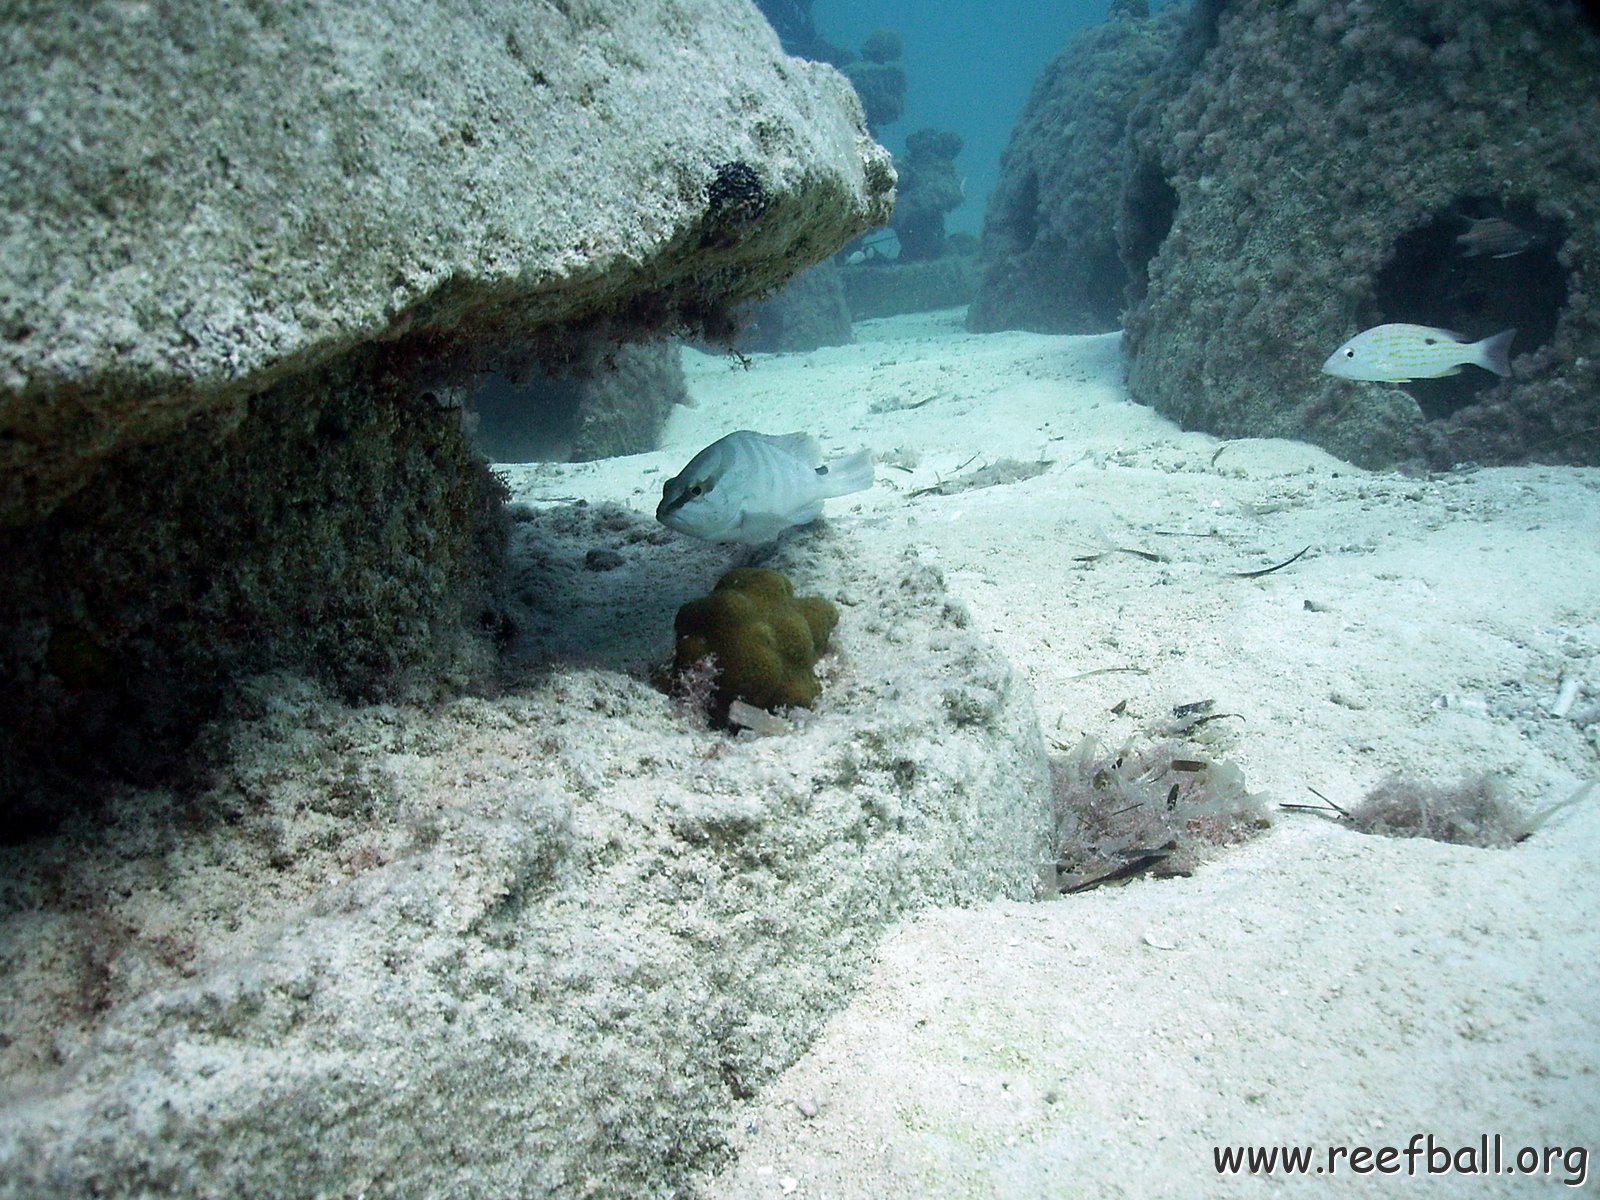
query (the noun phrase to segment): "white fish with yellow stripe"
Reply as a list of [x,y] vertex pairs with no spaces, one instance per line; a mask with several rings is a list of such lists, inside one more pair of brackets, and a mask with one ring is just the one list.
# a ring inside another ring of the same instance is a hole
[[1322,365],[1323,373],[1348,380],[1396,382],[1456,375],[1463,365],[1475,365],[1503,377],[1510,375],[1509,345],[1517,330],[1511,328],[1478,341],[1469,341],[1448,330],[1413,324],[1395,323],[1368,328],[1339,347]]
[[665,482],[656,520],[677,531],[711,541],[731,541],[759,544],[772,541],[789,528],[810,523],[822,514],[823,500],[871,488],[874,475],[871,453],[865,449],[831,464],[823,464],[820,444],[806,433],[769,435],[743,430],[728,434],[699,452],[679,474]]

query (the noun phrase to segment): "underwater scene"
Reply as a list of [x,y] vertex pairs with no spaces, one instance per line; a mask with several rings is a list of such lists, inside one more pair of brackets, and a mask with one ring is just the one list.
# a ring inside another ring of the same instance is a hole
[[1575,0],[209,0],[34,1],[0,10],[0,1200],[95,1197],[992,1198],[1535,1194],[1591,1190],[1600,1089],[1600,10]]

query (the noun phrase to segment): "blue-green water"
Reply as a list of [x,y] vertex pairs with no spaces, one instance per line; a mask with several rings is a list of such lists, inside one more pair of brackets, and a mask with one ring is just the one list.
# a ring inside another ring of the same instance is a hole
[[967,180],[965,203],[946,217],[947,231],[980,232],[985,200],[998,179],[1000,157],[1028,95],[1044,66],[1063,48],[1074,33],[1106,19],[1108,0],[1069,0],[1063,3],[1041,3],[1037,0],[816,0],[811,10],[818,34],[841,47],[858,48],[875,29],[891,28],[902,38],[906,87],[904,116],[879,132],[882,142],[898,156],[903,152],[907,134],[927,127],[959,133],[965,143],[957,162]]

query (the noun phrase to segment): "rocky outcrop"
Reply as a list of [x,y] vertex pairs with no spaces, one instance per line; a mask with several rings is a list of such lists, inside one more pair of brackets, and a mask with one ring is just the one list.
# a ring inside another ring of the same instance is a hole
[[675,606],[705,591],[727,563],[715,548],[684,545],[643,515],[607,505],[513,511],[511,656],[528,670],[502,698],[356,708],[280,676],[254,681],[233,724],[217,727],[205,784],[183,792],[118,790],[101,818],[79,820],[26,848],[0,848],[7,980],[0,1032],[0,1197],[599,1196],[681,1196],[690,1172],[717,1162],[736,1104],[794,1060],[864,972],[885,923],[922,905],[1029,896],[1049,863],[1049,787],[1039,727],[1025,684],[974,634],[935,569],[913,556],[876,563],[839,535],[820,530],[784,550],[774,565],[842,608],[815,711],[777,734],[732,736],[643,682],[648,664],[670,658]]
[[470,409],[474,443],[494,462],[579,461],[647,452],[655,447],[673,405],[689,402],[678,343],[665,341],[616,345],[604,339],[590,341],[573,337],[567,362],[558,367],[530,364],[517,372],[500,372],[478,381],[463,396]]
[[[1362,465],[1600,461],[1600,309],[1591,284],[1600,271],[1600,32],[1569,0],[1395,0],[1300,0],[1262,5],[1200,0],[1188,10],[1171,4],[1152,22],[1132,5],[1075,41],[1043,76],[1009,147],[1002,181],[985,216],[985,283],[968,316],[971,327],[1091,332],[1124,323],[1132,394],[1183,424],[1224,436],[1284,436],[1309,440]],[[1456,376],[1401,384],[1341,382],[1319,373],[1328,354],[1360,330],[1391,321],[1436,326],[1476,339],[1516,326],[1510,380],[1470,367]],[[1478,254],[1473,237],[1505,225],[1516,235]]]
[[954,164],[963,144],[961,137],[953,132],[924,128],[907,135],[905,154],[896,160],[899,183],[896,206],[890,223],[899,241],[899,260],[905,262],[932,260],[945,254],[948,248],[944,224],[944,214],[958,207],[964,199],[964,181]]
[[981,246],[983,281],[968,311],[967,324],[975,333],[1017,328],[1050,333],[1097,333],[1119,328],[1127,287],[1117,244],[1117,212],[1126,176],[1125,127],[1129,113],[1150,91],[1156,70],[1166,61],[1181,24],[1182,6],[1170,5],[1154,20],[1146,12],[1121,10],[1104,23],[1084,30],[1048,65],[1034,87],[1004,154],[1000,178],[986,205]]
[[759,14],[743,0],[662,0],[544,7],[366,2],[295,9],[293,17],[230,7],[201,22],[146,6],[107,6],[85,15],[46,8],[11,30],[8,88],[25,110],[0,131],[6,202],[0,237],[0,418],[5,428],[0,525],[28,521],[83,483],[91,466],[127,444],[152,440],[277,378],[367,342],[407,340],[421,356],[519,338],[560,323],[609,317],[625,327],[717,320],[728,303],[759,294],[889,213],[889,157],[865,138],[858,106],[834,71],[785,58]]
[[827,346],[849,344],[854,336],[840,269],[833,260],[828,260],[799,275],[773,296],[749,311],[738,344],[739,350],[754,352],[800,352]]
[[[1592,291],[1600,260],[1600,34],[1568,0],[1436,0],[1238,5],[1209,1],[1198,6],[1175,72],[1134,117],[1122,240],[1133,302],[1125,327],[1133,395],[1179,421],[1224,436],[1289,436],[1311,440],[1359,464],[1543,461],[1600,463],[1600,305]],[[1387,321],[1442,327],[1476,339],[1514,325],[1513,376],[1504,380],[1471,366],[1453,377],[1396,384],[1338,382],[1319,373],[1326,356],[1357,331]],[[1523,247],[1505,257],[1475,253],[1461,239],[1475,220],[1505,221],[1527,235]]]
[[160,767],[226,678],[276,666],[312,671],[350,697],[455,686],[485,672],[503,622],[497,488],[462,434],[461,391],[505,362],[570,362],[572,346],[678,328],[726,341],[736,310],[888,215],[894,178],[887,154],[867,138],[858,101],[833,69],[790,59],[746,0],[589,0],[559,5],[361,0],[279,7],[219,6],[200,17],[155,5],[37,6],[7,19],[7,90],[15,111],[0,127],[0,534],[0,814],[14,815],[55,768],[98,761],[105,747],[126,742],[114,769],[139,775]]

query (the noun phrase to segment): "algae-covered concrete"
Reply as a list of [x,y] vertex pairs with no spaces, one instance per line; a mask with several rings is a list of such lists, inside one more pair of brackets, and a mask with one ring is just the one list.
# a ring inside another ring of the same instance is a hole
[[[375,338],[469,341],[622,310],[640,326],[696,317],[774,285],[888,214],[893,177],[887,154],[866,138],[858,102],[835,70],[785,57],[761,15],[745,0],[580,0],[562,4],[360,1],[289,6],[121,4],[23,6],[6,16],[8,117],[0,131],[0,480],[0,524],[25,521],[82,482],[87,468],[117,448],[157,436],[236,392]],[[744,176],[760,190],[749,197],[718,189]]]
[[967,327],[978,332],[1020,328],[1043,332],[1092,333],[1118,329],[1126,299],[1126,282],[1118,251],[1117,212],[1128,169],[1124,135],[1128,113],[1147,95],[1181,25],[1183,6],[1169,5],[1154,19],[1139,6],[1115,5],[1108,20],[1082,31],[1052,60],[1036,82],[1004,153],[1000,178],[986,206],[982,239],[982,283],[968,311]]
[[[1183,425],[1224,437],[1273,436],[1306,439],[1363,466],[1449,467],[1460,463],[1600,462],[1600,308],[1592,286],[1600,267],[1600,31],[1573,0],[1288,0],[1266,4],[1203,0],[1148,16],[1135,0],[1074,40],[1043,74],[1015,131],[984,222],[984,284],[968,316],[973,330],[1086,331],[1124,326],[1132,394]],[[1392,321],[1439,327],[1476,340],[1515,326],[1509,380],[1471,366],[1457,376],[1400,383],[1351,383],[1320,374],[1323,361],[1357,331]]]
[[[490,372],[559,369],[603,343],[681,329],[726,340],[735,310],[888,216],[894,179],[888,155],[867,136],[859,103],[837,71],[788,58],[748,0],[574,0],[570,2],[322,0],[294,5],[22,4],[0,17],[6,121],[0,122],[0,559],[0,818],[6,838],[49,823],[62,776],[98,770],[146,780],[175,766],[185,738],[240,674],[279,667],[312,673],[348,696],[417,695],[488,682],[495,641],[506,636],[497,486],[462,432],[462,392]],[[639,414],[604,419],[649,432],[665,405],[649,397]]]
[[485,685],[496,674],[496,641],[504,634],[504,525],[500,485],[465,440],[462,410],[447,391],[417,390],[405,361],[372,347],[250,395],[237,411],[192,418],[182,434],[131,448],[34,524],[0,532],[6,579],[0,587],[0,843],[48,828],[61,812],[95,803],[97,777],[143,780],[191,773],[184,756],[190,735],[245,674],[284,666],[318,677],[347,697],[424,696]]
[[[674,607],[708,588],[726,562],[716,547],[684,544],[642,514],[607,504],[513,510],[514,680],[501,698],[353,708],[282,676],[257,679],[236,722],[213,727],[215,768],[202,788],[119,791],[101,817],[82,817],[27,847],[0,848],[5,889],[0,954],[8,978],[0,1009],[0,1197],[283,1196],[686,1196],[689,1174],[719,1162],[736,1105],[793,1061],[861,978],[885,923],[918,906],[1030,895],[1049,862],[1048,780],[1029,688],[975,633],[936,569],[913,554],[877,559],[846,536],[817,531],[773,560],[804,592],[825,594],[842,609],[815,710],[784,733],[733,737],[644,683],[645,666],[669,657]],[[538,489],[542,476],[535,467],[512,471],[513,490]]]
[[[1572,0],[1413,0],[1240,4],[1200,2],[1168,75],[1130,119],[1132,153],[1121,221],[1131,300],[1125,323],[1132,394],[1183,424],[1224,436],[1303,437],[1361,465],[1545,462],[1600,463],[1600,306],[1593,293],[1600,257],[1600,32]],[[1323,361],[1355,332],[1388,321],[1436,326],[1475,340],[1515,326],[1510,379],[1470,366],[1457,376],[1401,384],[1345,382],[1320,374]],[[1510,228],[1499,245],[1480,253],[1466,235]]]

